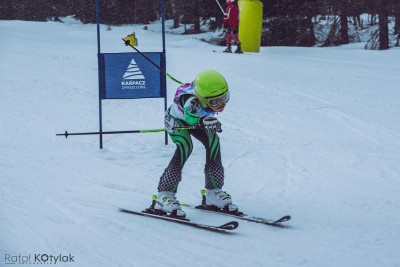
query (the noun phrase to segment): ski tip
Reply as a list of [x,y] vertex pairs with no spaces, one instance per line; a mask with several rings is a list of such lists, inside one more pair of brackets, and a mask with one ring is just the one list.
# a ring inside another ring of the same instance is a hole
[[218,227],[217,228],[225,230],[236,230],[234,229],[238,228],[239,224],[237,221],[233,221],[226,223]]
[[290,220],[291,218],[291,216],[289,215],[285,215],[287,216],[284,216],[280,219],[277,221],[281,222],[285,222]]
[[129,213],[130,211],[126,209],[122,208],[118,208],[119,211],[122,212]]
[[[285,215],[287,216],[284,216],[281,218],[273,222],[272,225],[277,226],[282,226],[282,227],[284,226],[280,224],[283,222],[286,222],[290,220],[291,218],[291,216],[289,215]],[[286,225],[285,228],[287,228]]]

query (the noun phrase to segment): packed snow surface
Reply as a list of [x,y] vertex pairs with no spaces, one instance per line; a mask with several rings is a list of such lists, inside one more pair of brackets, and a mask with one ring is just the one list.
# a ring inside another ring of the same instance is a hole
[[[159,178],[175,150],[174,143],[164,144],[164,133],[148,133],[104,136],[104,149],[99,149],[99,136],[84,136],[56,137],[56,133],[98,131],[99,115],[96,27],[67,19],[65,23],[43,22],[0,21],[0,81],[0,266],[7,264],[7,257],[41,254],[74,256],[74,262],[57,263],[58,266],[308,266],[400,266],[400,74],[400,49],[394,48],[387,51],[365,51],[362,43],[333,48],[262,47],[260,53],[233,54],[213,53],[224,49],[201,41],[198,36],[171,34],[166,35],[167,71],[180,81],[191,82],[201,70],[212,69],[222,72],[230,85],[231,99],[225,111],[218,116],[224,127],[220,136],[226,177],[224,189],[232,195],[235,203],[246,213],[262,217],[275,218],[288,214],[293,215],[287,230],[242,221],[234,234],[226,235],[204,231],[172,223],[117,212],[119,207],[141,210],[149,206],[152,194],[156,193]],[[142,99],[138,100],[103,100],[103,131],[163,128],[163,99]],[[144,24],[115,27],[101,26],[102,52],[132,52],[131,48],[123,45],[121,38],[134,31],[139,39],[138,49],[145,52],[162,50],[160,22],[144,28]],[[194,150],[185,167],[177,195],[180,200],[195,204],[200,202],[200,190],[204,185],[205,150],[198,141],[194,141]],[[232,219],[228,217],[186,210],[189,218],[197,222],[219,225]],[[168,79],[168,103],[171,103],[177,84]]]

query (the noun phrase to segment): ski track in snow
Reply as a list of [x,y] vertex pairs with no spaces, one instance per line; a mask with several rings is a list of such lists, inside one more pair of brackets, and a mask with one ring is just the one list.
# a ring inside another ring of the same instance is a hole
[[[225,188],[244,212],[255,216],[275,218],[289,213],[293,218],[288,229],[279,229],[241,221],[238,229],[232,235],[221,235],[166,222],[119,213],[118,207],[140,210],[149,206],[160,176],[175,150],[173,143],[165,146],[163,133],[104,136],[104,150],[98,149],[98,136],[55,137],[55,133],[97,131],[98,125],[97,62],[96,26],[72,23],[0,21],[0,79],[2,83],[0,94],[0,256],[0,265],[4,264],[4,255],[33,254],[38,253],[75,255],[75,264],[57,264],[61,266],[341,266],[400,266],[398,251],[400,241],[399,226],[400,157],[399,48],[386,51],[364,51],[361,43],[335,48],[302,48],[274,47],[262,48],[259,54],[243,55],[211,53],[222,48],[204,43],[189,35],[167,35],[167,71],[179,80],[189,82],[203,69],[215,69],[224,74],[230,86],[231,100],[224,113],[219,115],[224,131],[220,134],[226,178]],[[103,101],[103,131],[160,128],[163,123],[162,99]],[[154,23],[145,31],[142,25],[112,27],[110,32],[102,25],[102,52],[132,52],[122,44],[121,38],[135,30],[141,51],[161,51],[160,23]],[[204,148],[194,139],[194,150],[184,169],[178,195],[180,200],[195,204],[200,201],[200,190],[203,186]],[[186,210],[192,221],[221,225],[232,218]],[[168,79],[168,102],[171,103],[177,84]]]

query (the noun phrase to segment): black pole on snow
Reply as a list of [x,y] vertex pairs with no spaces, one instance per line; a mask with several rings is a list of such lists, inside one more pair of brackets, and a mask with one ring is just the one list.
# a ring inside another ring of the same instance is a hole
[[[167,130],[164,128],[160,128],[158,129],[136,130],[120,131],[110,131],[90,132],[72,133],[68,133],[68,131],[64,131],[66,132],[62,134],[56,134],[56,136],[65,136],[65,138],[68,138],[68,136],[73,135],[94,135],[113,134],[120,134],[139,133],[144,133],[159,132],[163,132]],[[182,130],[190,130],[201,129],[200,127],[196,126],[182,126],[180,127],[175,127],[171,130],[177,131]]]
[[[99,92],[100,90],[101,78],[100,74],[101,64],[99,59],[101,51],[100,42],[100,0],[96,0],[96,15],[97,35],[97,42],[98,54],[97,52],[98,60],[98,76]],[[102,100],[100,94],[99,95],[99,100],[98,98],[99,104],[99,133],[100,131],[99,137],[100,149],[103,149],[103,145],[102,126]]]
[[[161,7],[162,35],[162,46],[163,48],[162,53],[161,68],[166,69],[166,48],[165,29],[165,0],[161,0]],[[166,80],[165,76],[163,77],[162,78],[162,84],[165,88],[165,93],[166,91]],[[168,134],[166,131],[164,136],[165,138],[165,145],[169,144],[168,143]],[[164,99],[164,109],[167,110],[167,96],[165,96]]]

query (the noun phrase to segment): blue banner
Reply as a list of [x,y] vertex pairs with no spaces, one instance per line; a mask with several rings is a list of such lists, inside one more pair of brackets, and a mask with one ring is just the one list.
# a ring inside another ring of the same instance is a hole
[[[103,53],[99,54],[100,70],[100,99],[126,99],[149,98],[154,98],[165,97],[166,93],[165,83],[159,69],[158,69],[145,59],[142,55],[132,52],[134,53]],[[146,52],[143,53],[155,63],[160,66],[162,62],[163,53],[159,52]]]

